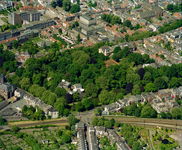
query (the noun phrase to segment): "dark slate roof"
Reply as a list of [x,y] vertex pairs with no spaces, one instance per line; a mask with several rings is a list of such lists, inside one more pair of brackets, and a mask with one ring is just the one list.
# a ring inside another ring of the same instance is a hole
[[0,110],[7,106],[9,103],[8,104],[7,100],[5,100],[1,102],[0,105]]
[[155,11],[152,10],[152,11],[141,12],[140,15],[142,18],[150,17],[151,16],[155,16]]
[[10,92],[14,90],[15,88],[15,86],[8,83],[3,83],[5,84],[0,83],[0,89],[2,89],[6,92]]
[[48,111],[53,112],[57,112],[58,110],[56,108],[52,107],[48,109]]
[[0,37],[7,36],[7,35],[11,35],[11,32],[4,32],[0,34]]
[[98,147],[97,141],[97,138],[94,131],[91,131],[90,134],[90,140],[92,149],[96,150],[100,149]]
[[5,75],[1,74],[0,79],[4,79],[4,76]]
[[16,92],[24,93],[25,91],[22,89],[18,88],[17,87]]
[[150,7],[148,8],[152,7],[152,4],[151,4],[147,2],[143,2],[143,6]]
[[80,150],[86,150],[87,149],[85,141],[85,132],[83,130],[79,130],[78,132],[79,136]]

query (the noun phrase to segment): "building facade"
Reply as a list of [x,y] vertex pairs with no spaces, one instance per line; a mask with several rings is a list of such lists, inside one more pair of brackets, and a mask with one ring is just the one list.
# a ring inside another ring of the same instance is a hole
[[15,86],[10,84],[6,82],[5,81],[5,80],[3,73],[0,77],[0,95],[1,95],[6,99],[8,99],[13,96],[15,88]]
[[32,21],[30,22],[36,21],[40,21],[40,19],[41,13],[37,11],[33,11],[31,12],[12,12],[8,14],[8,21],[9,23],[14,25],[18,23],[19,24],[23,24],[23,21],[28,21],[28,22]]

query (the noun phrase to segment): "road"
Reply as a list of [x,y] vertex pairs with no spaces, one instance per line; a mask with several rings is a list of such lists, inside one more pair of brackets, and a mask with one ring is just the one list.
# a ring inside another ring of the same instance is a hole
[[155,148],[153,144],[152,138],[152,134],[150,129],[149,128],[149,133],[151,145],[153,150],[155,150]]
[[72,43],[70,44],[75,44],[74,41],[73,41],[68,37],[60,35],[60,37],[66,41],[67,42]]

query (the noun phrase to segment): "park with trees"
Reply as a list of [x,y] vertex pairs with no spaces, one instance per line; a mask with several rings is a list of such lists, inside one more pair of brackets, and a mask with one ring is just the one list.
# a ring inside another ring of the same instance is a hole
[[178,3],[180,4],[172,5],[174,4],[169,4],[167,5],[167,9],[168,11],[173,13],[176,12],[181,12],[182,10],[182,3]]
[[[65,116],[69,115],[69,111],[82,111],[89,110],[99,105],[110,104],[119,99],[122,99],[125,95],[134,94],[132,95],[140,94],[143,92],[154,92],[161,89],[177,87],[182,85],[182,76],[181,72],[182,68],[181,64],[169,66],[163,66],[156,68],[149,66],[142,68],[141,65],[154,62],[154,60],[149,58],[147,54],[142,55],[138,53],[132,53],[128,47],[123,48],[117,47],[114,49],[112,58],[120,64],[118,65],[110,66],[106,68],[104,61],[109,59],[109,57],[97,52],[99,48],[105,45],[104,42],[95,44],[93,47],[81,47],[62,52],[59,51],[59,43],[57,42],[51,44],[46,55],[39,58],[30,58],[25,62],[26,68],[22,67],[18,68],[15,59],[15,55],[10,51],[3,51],[2,46],[0,49],[0,54],[5,62],[0,70],[0,73],[7,73],[15,72],[15,75],[8,77],[8,82],[12,83],[39,98],[46,103],[55,107],[60,111],[60,116]],[[66,90],[56,87],[63,79],[72,83],[70,84],[81,83],[81,84],[85,90],[85,97],[80,99],[78,93],[71,95],[65,92]],[[38,52],[40,48],[35,45],[30,40],[17,49],[23,50],[36,49]],[[32,55],[36,52],[30,50]],[[73,102],[73,106],[68,104]],[[115,92],[116,90],[120,90],[120,92]],[[80,105],[74,104],[79,102]],[[181,116],[176,117],[180,118]]]

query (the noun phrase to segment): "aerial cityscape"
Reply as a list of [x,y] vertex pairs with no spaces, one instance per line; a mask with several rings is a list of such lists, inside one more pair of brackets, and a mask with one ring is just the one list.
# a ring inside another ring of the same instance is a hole
[[0,0],[0,150],[143,150],[182,150],[182,0],[65,0]]

